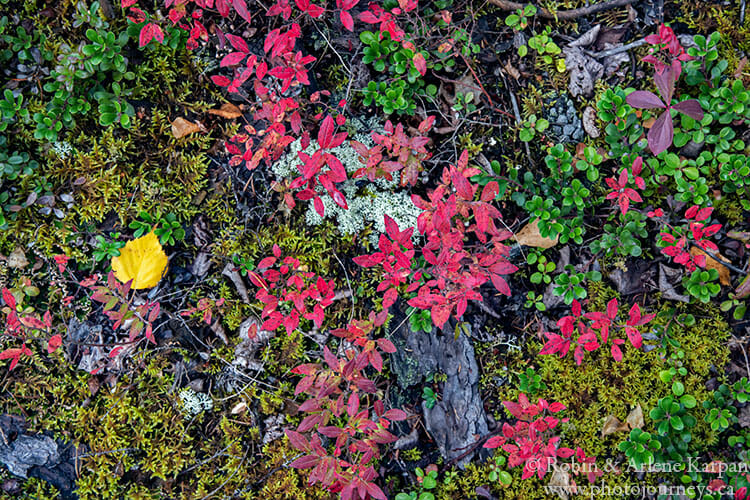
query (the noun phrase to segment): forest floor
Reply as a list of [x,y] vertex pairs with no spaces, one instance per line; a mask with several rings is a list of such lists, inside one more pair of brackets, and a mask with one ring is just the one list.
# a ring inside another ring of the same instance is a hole
[[750,28],[743,1],[566,0],[519,4],[504,0],[275,1],[231,0],[0,0],[0,404],[0,498],[67,499],[528,499],[615,496],[627,498],[746,498],[750,485],[749,274],[750,264]]

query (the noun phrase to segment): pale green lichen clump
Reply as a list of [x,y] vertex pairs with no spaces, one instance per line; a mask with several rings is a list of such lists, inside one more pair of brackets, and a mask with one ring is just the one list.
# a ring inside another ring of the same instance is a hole
[[[348,206],[346,210],[337,205],[327,193],[321,196],[324,207],[325,217],[321,217],[310,203],[306,213],[306,222],[310,225],[320,225],[324,218],[336,220],[340,232],[349,235],[359,234],[371,223],[375,231],[369,235],[371,243],[376,244],[380,234],[385,233],[384,215],[388,215],[396,221],[400,229],[415,227],[420,210],[414,205],[406,191],[398,188],[400,176],[397,172],[390,181],[382,178],[370,183],[366,178],[353,179],[349,178],[338,186],[346,198]],[[299,175],[297,166],[300,162],[298,154],[302,150],[300,139],[289,145],[289,152],[272,166],[272,170],[278,178],[287,178]],[[342,145],[331,149],[330,153],[340,160],[349,175],[363,166],[354,150],[346,140]],[[370,148],[375,145],[368,133],[359,133],[352,138]],[[362,123],[356,119],[357,130],[366,130],[376,128],[370,123]],[[312,139],[310,144],[304,152],[311,154],[320,146]]]
[[186,387],[179,394],[185,413],[190,416],[196,415],[204,411],[210,411],[213,407],[213,401],[207,394],[195,392],[192,388]]

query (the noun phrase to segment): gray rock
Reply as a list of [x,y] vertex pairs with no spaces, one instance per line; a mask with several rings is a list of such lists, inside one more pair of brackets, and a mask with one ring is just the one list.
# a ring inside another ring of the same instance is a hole
[[568,124],[563,127],[562,132],[564,136],[568,137],[572,137],[576,130],[576,126]]
[[57,450],[57,445],[54,440],[47,436],[37,436],[21,435],[7,446],[0,440],[0,463],[4,464],[12,474],[26,479],[29,468],[39,465],[56,465],[59,461],[59,456]]
[[[426,428],[434,440],[442,456],[449,461],[457,458],[476,442],[476,435],[482,436],[488,433],[487,419],[478,387],[479,371],[475,358],[473,346],[469,338],[462,333],[457,339],[451,333],[444,335],[436,329],[429,333],[412,333],[407,325],[401,325],[399,329],[393,332],[391,339],[397,347],[397,351],[391,355],[391,368],[397,377],[398,385],[403,388],[418,383],[422,377],[439,371],[448,375],[439,401],[431,410],[422,404]],[[462,468],[471,461],[475,453],[470,453],[455,463]],[[401,321],[397,315],[392,320],[392,324],[398,325]],[[452,332],[452,328],[447,328],[447,332]],[[486,453],[480,449],[479,453]]]

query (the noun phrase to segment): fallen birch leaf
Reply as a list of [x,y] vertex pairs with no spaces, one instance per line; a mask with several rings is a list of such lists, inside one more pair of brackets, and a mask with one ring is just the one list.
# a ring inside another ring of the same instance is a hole
[[622,422],[616,417],[613,415],[609,415],[605,420],[601,430],[601,435],[602,437],[620,432],[627,429],[627,425]]
[[181,138],[185,136],[201,130],[201,127],[196,123],[191,122],[181,117],[177,117],[171,124],[172,133],[175,138]]
[[538,224],[538,219],[523,227],[515,236],[518,243],[522,245],[546,249],[555,246],[559,240],[559,234],[555,239],[545,238],[540,235]]
[[626,418],[626,422],[631,430],[636,428],[641,429],[645,425],[643,413],[641,405],[637,403],[637,406],[630,412]]
[[[705,255],[706,259],[706,269],[716,269],[719,274],[719,280],[722,285],[729,286],[731,285],[731,281],[729,269],[718,261],[707,254],[699,248],[691,246],[690,251],[691,256],[701,255]],[[729,262],[730,261],[720,254],[716,254],[719,258],[725,262]]]
[[151,232],[146,235],[128,242],[121,250],[120,256],[112,258],[111,265],[117,279],[124,283],[133,280],[131,288],[136,289],[152,288],[160,281],[167,267],[168,259],[155,233]]
[[16,269],[22,269],[28,266],[29,262],[25,254],[24,250],[20,247],[16,247],[14,251],[8,256],[7,260],[7,264],[9,268]]
[[240,109],[235,105],[231,103],[224,103],[220,108],[216,109],[211,109],[207,111],[210,114],[216,115],[226,119],[235,119],[241,117],[242,113]]

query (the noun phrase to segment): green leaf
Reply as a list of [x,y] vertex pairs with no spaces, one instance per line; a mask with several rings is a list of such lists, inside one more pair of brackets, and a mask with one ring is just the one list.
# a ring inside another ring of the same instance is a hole
[[687,408],[694,408],[697,404],[696,398],[691,395],[687,394],[680,396],[680,402]]
[[437,483],[435,479],[432,476],[428,475],[423,478],[423,487],[426,489],[432,489],[436,487]]
[[684,394],[684,386],[681,382],[677,381],[674,381],[672,385],[672,391],[675,396],[680,396]]
[[369,31],[365,31],[361,33],[360,34],[360,39],[363,43],[367,45],[371,45],[378,42],[378,40],[377,36],[373,33]]
[[672,416],[670,419],[670,425],[671,425],[673,429],[678,430],[678,431],[684,429],[684,425],[682,419],[678,416]]

